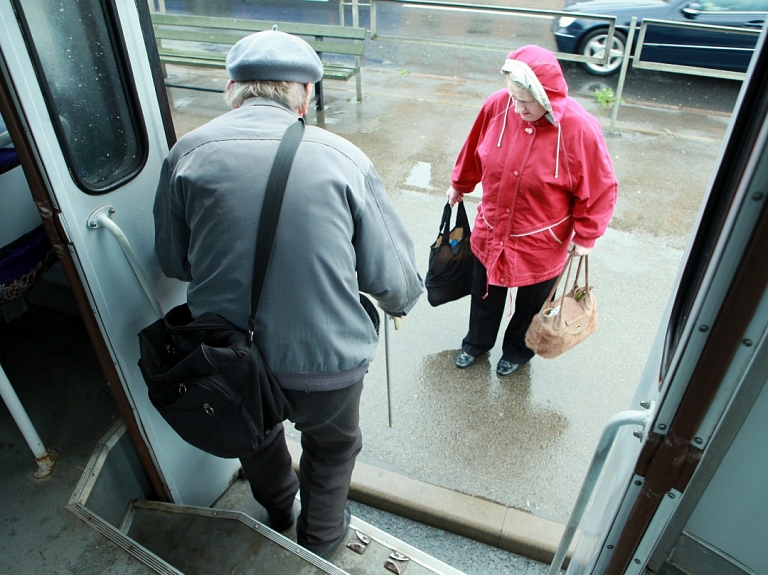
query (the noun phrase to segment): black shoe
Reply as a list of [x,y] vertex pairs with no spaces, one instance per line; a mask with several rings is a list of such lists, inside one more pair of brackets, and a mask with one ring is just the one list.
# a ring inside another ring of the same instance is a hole
[[475,362],[476,358],[462,350],[456,355],[455,362],[456,367],[462,369],[471,366]]
[[295,515],[292,507],[288,513],[277,514],[268,513],[269,521],[269,526],[274,530],[278,532],[284,532],[289,530],[295,523]]
[[351,518],[351,514],[348,506],[346,506],[344,511],[342,532],[338,539],[333,542],[326,550],[319,554],[321,558],[328,560],[341,546],[347,540],[350,522]]
[[506,360],[502,359],[498,362],[496,371],[498,375],[503,377],[508,376],[516,372],[520,368],[522,364],[513,363]]

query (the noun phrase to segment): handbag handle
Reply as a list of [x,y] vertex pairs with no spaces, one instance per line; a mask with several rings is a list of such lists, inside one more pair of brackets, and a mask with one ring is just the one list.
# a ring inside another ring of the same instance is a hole
[[[574,279],[574,282],[571,289],[574,289],[578,287],[578,281],[581,274],[583,264],[585,272],[585,285],[589,286],[588,260],[588,255],[586,256],[580,256],[579,261]],[[566,286],[567,284],[567,278],[566,280]]]
[[[545,301],[552,302],[561,280],[565,276],[565,284],[567,287],[572,267],[573,261],[576,256],[571,252],[565,265],[561,273],[553,286],[549,295]],[[588,271],[588,255],[583,256],[579,256],[579,261],[574,279],[572,289],[578,288],[578,280],[580,276],[582,268],[582,264],[584,264],[586,286],[589,286]],[[562,329],[562,310],[567,290],[564,289],[560,299],[555,320],[555,329]],[[560,323],[558,326],[558,320]]]
[[[439,232],[443,239],[443,243],[448,243],[451,230],[450,222],[451,222],[452,209],[450,203],[446,202],[444,209]],[[465,231],[465,236],[470,234],[468,217],[463,202],[457,202],[456,227],[462,227]]]
[[256,256],[253,274],[251,302],[251,314],[249,318],[249,346],[252,342],[256,315],[268,266],[274,243],[275,234],[285,192],[285,187],[295,154],[303,134],[305,125],[304,120],[300,117],[297,122],[291,125],[284,134],[271,169],[264,198],[258,227]]

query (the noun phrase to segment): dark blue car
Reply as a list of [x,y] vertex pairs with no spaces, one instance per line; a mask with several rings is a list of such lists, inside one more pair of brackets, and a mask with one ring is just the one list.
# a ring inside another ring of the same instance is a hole
[[[644,18],[678,22],[724,26],[761,30],[768,10],[768,0],[722,0],[702,1],[680,0],[644,0],[637,2],[614,0],[568,0],[563,10],[575,12],[573,17],[565,16],[554,19],[553,30],[558,50],[562,52],[602,58],[607,48],[609,21],[579,18],[579,14],[616,16],[616,31],[609,48],[611,55],[607,64],[586,62],[582,64],[589,73],[600,76],[611,75],[620,69],[631,18],[637,16],[638,28]],[[656,62],[742,72],[747,70],[757,39],[757,35],[691,28],[665,27],[648,25],[642,51],[642,60]]]

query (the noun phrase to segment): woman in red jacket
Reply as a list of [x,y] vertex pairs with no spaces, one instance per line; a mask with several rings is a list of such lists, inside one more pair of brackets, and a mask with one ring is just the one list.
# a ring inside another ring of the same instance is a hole
[[491,95],[484,103],[456,161],[447,195],[451,207],[481,184],[482,194],[471,238],[472,251],[476,256],[471,302],[469,328],[455,361],[457,367],[466,368],[494,346],[503,315],[508,288],[517,288],[514,313],[504,335],[502,357],[497,366],[497,375],[508,376],[529,361],[535,353],[525,345],[524,338],[531,321],[546,299],[570,252],[585,256],[604,233],[613,214],[618,186],[599,122],[569,95],[560,65],[552,52],[530,44],[510,53],[501,71],[508,87]]

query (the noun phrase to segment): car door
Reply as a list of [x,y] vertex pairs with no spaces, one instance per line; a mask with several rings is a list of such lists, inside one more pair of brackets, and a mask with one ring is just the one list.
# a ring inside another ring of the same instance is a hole
[[[734,33],[711,29],[686,28],[672,30],[675,38],[669,42],[676,54],[674,63],[736,71],[746,70],[752,55],[757,39],[756,35]],[[701,2],[688,2],[682,5],[682,21],[705,25],[734,27],[749,30],[758,31],[762,29],[768,7],[768,0],[716,0]]]
[[[23,170],[44,225],[66,273],[104,371],[158,497],[192,505],[209,505],[222,493],[238,469],[237,461],[213,458],[182,442],[151,406],[138,366],[138,331],[184,299],[185,285],[165,279],[154,258],[152,204],[160,166],[174,140],[168,105],[152,42],[147,2],[127,0],[0,0],[0,111],[22,162]],[[2,213],[0,222],[5,221],[14,214]]]

